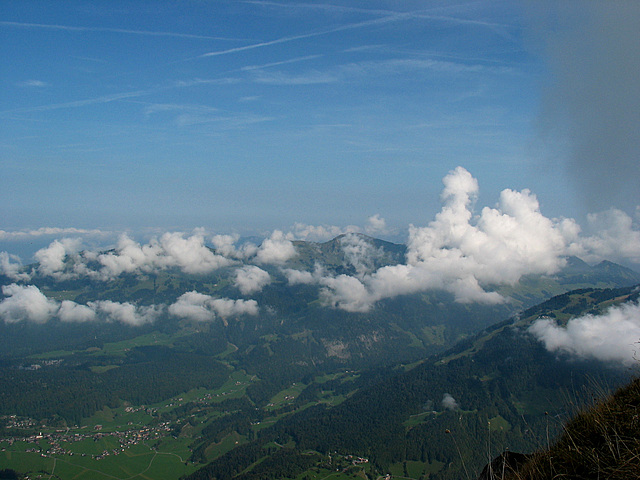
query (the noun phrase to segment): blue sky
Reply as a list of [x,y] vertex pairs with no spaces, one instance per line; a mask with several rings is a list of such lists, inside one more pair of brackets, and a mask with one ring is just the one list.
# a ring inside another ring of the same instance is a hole
[[[400,1],[345,1],[317,2],[223,1],[28,1],[0,1],[0,214],[2,231],[18,231],[48,227],[141,231],[145,229],[188,230],[201,226],[212,231],[248,233],[290,228],[296,221],[311,225],[363,225],[375,213],[385,219],[389,232],[403,233],[409,224],[426,225],[439,209],[443,178],[459,165],[468,170],[480,183],[479,205],[495,205],[502,189],[529,189],[536,194],[545,216],[583,218],[584,214],[617,206],[634,218],[638,199],[636,150],[619,152],[627,169],[622,181],[616,173],[604,193],[584,194],[593,178],[601,181],[610,175],[575,159],[585,139],[599,137],[574,119],[589,112],[590,89],[574,98],[561,90],[582,72],[581,58],[594,51],[587,43],[574,44],[585,31],[623,36],[624,47],[636,46],[637,9],[618,4],[620,13],[604,19],[605,30],[599,28],[598,7],[590,17],[578,3],[557,13],[552,3]],[[619,112],[634,127],[640,123],[633,113],[640,97],[635,86],[638,60],[618,57],[604,45],[588,67],[599,71],[598,55],[608,59],[627,101],[604,100],[614,120]],[[575,69],[564,71],[566,53],[575,52]],[[596,145],[588,151],[599,151],[607,164],[613,157]],[[595,172],[589,179],[574,172]],[[627,192],[619,203],[614,192]]]

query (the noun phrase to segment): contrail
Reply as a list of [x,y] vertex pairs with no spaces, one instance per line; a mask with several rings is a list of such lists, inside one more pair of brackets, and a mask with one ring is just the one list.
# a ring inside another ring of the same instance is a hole
[[283,37],[269,41],[218,51],[203,54],[195,58],[201,58],[224,55],[255,49],[278,44],[286,43],[302,39],[317,37],[337,32],[393,22],[415,17],[413,13],[403,14],[400,13],[373,20],[355,23],[341,26],[329,29],[305,34]]
[[[431,10],[426,11],[399,13],[396,12],[392,13],[386,12],[384,17],[372,20],[349,24],[325,30],[303,34],[283,37],[269,41],[262,42],[234,48],[206,53],[195,58],[201,58],[225,55],[294,41],[326,35],[337,32],[373,26],[410,19],[434,20],[443,22],[463,24],[471,24],[494,29],[497,28],[509,28],[509,25],[505,25],[479,21],[463,19],[447,16],[436,16],[425,13]],[[382,12],[375,11],[380,15]]]
[[210,40],[240,41],[242,39],[234,39],[230,38],[209,36],[170,32],[161,32],[121,29],[101,27],[88,27],[48,24],[26,23],[18,22],[0,21],[0,25],[12,27],[25,28],[34,28],[56,30],[75,32],[104,32],[151,36],[164,36],[171,37]]

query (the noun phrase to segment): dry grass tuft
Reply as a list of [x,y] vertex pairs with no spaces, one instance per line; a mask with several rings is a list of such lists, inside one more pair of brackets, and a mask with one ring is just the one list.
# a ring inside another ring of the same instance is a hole
[[640,379],[636,379],[609,397],[577,415],[567,423],[559,440],[547,450],[538,452],[515,473],[504,477],[509,480],[568,479],[574,480],[597,479],[622,480],[640,479]]

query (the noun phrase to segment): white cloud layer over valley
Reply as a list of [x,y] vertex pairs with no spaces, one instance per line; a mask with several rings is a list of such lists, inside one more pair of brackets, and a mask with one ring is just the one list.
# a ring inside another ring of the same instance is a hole
[[[409,226],[405,261],[376,268],[376,263],[385,253],[365,237],[354,232],[386,232],[386,221],[378,215],[371,216],[365,227],[313,226],[297,223],[288,232],[275,230],[260,242],[243,240],[237,235],[212,234],[200,228],[190,233],[168,232],[141,243],[124,233],[110,249],[88,249],[82,239],[88,232],[71,229],[60,229],[66,236],[35,252],[36,264],[24,266],[18,256],[0,252],[0,272],[13,282],[3,287],[4,298],[0,304],[0,315],[7,323],[25,320],[42,323],[56,316],[63,322],[78,322],[105,319],[135,326],[151,322],[162,312],[182,318],[205,321],[218,317],[259,313],[259,306],[255,299],[216,298],[194,291],[185,293],[169,306],[140,306],[103,300],[80,305],[67,300],[59,302],[47,298],[30,280],[37,277],[58,281],[84,279],[105,283],[127,273],[142,276],[174,269],[188,275],[207,275],[225,269],[232,284],[243,297],[251,297],[275,281],[274,274],[290,285],[302,284],[318,286],[323,304],[351,312],[367,312],[383,299],[435,289],[451,292],[458,302],[500,303],[510,301],[495,290],[496,286],[516,284],[523,276],[531,274],[553,275],[565,267],[567,256],[577,256],[592,264],[605,259],[640,266],[640,230],[636,221],[624,212],[614,209],[590,215],[585,230],[571,218],[549,218],[543,215],[536,195],[528,190],[503,189],[495,206],[476,207],[479,183],[465,168],[457,167],[443,179],[442,208],[426,226]],[[326,241],[338,234],[343,234],[338,243],[350,273],[332,273],[321,263],[305,270],[295,263],[299,258],[294,241]],[[3,234],[21,237],[19,232]]]

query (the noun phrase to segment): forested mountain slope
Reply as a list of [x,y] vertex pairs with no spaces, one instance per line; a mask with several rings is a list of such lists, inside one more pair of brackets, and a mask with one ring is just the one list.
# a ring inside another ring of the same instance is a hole
[[[267,452],[264,448],[270,442],[291,446],[298,452],[315,451],[326,454],[334,452],[368,457],[378,472],[391,472],[400,475],[408,469],[444,479],[465,478],[471,472],[477,472],[497,454],[505,450],[529,452],[545,444],[560,431],[562,423],[581,402],[595,391],[605,391],[628,380],[631,371],[616,365],[550,352],[530,331],[531,325],[540,317],[554,317],[562,321],[589,312],[593,314],[605,311],[613,305],[634,304],[638,299],[638,288],[588,289],[575,291],[552,299],[488,329],[443,355],[429,359],[405,372],[400,372],[373,385],[360,389],[338,406],[316,405],[300,411],[263,430],[255,441],[239,451],[223,456],[189,478],[233,478]],[[237,465],[235,469],[222,468],[229,464]]]

